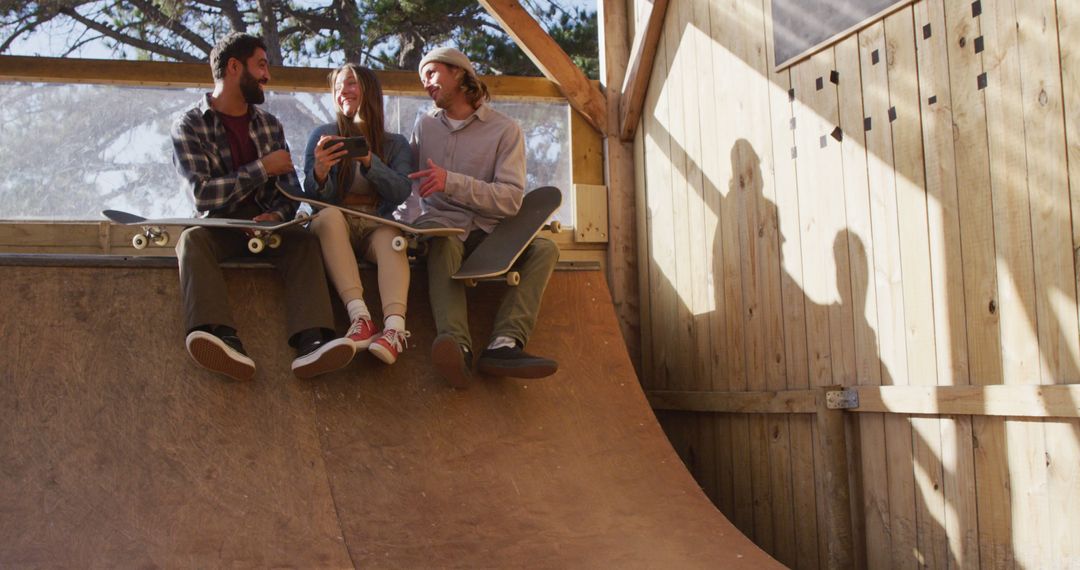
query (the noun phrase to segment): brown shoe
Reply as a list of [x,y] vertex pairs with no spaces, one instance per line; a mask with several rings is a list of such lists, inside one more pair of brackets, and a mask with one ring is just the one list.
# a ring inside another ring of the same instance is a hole
[[432,361],[437,371],[453,388],[464,389],[468,387],[471,381],[470,364],[467,349],[459,345],[455,339],[448,334],[441,334],[435,340],[432,346]]

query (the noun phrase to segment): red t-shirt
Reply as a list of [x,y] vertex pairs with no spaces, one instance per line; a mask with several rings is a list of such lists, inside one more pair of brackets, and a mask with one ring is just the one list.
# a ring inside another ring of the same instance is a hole
[[242,116],[231,116],[218,112],[217,115],[221,120],[226,132],[233,161],[233,167],[234,171],[245,165],[258,159],[258,153],[254,142],[250,135],[249,128],[251,115],[250,111]]

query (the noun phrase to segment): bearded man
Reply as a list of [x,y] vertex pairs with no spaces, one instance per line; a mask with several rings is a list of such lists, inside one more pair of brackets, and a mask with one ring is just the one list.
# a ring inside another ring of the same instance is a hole
[[[254,106],[265,101],[264,87],[271,78],[265,43],[258,37],[233,32],[219,41],[209,55],[215,86],[173,124],[174,163],[183,180],[183,186],[192,196],[200,217],[220,217],[282,222],[295,216],[295,203],[277,192],[277,188],[299,196],[300,187],[281,124],[273,115]],[[219,262],[245,253],[247,237],[237,230],[191,227],[182,233],[176,246],[186,329],[186,348],[192,358],[203,367],[242,381],[254,377],[255,365],[241,344],[227,297],[226,286]],[[332,311],[318,239],[306,230],[295,226],[283,231],[281,247],[263,252],[284,279],[287,310],[288,343],[298,351],[291,367],[295,375],[304,379],[341,368],[351,361],[354,351],[351,341],[334,337]]]

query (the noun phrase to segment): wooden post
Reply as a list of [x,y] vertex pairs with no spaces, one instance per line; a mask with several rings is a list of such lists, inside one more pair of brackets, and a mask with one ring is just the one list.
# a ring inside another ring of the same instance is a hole
[[825,513],[827,541],[826,567],[832,569],[854,568],[854,553],[852,519],[850,508],[850,488],[844,414],[842,409],[829,409],[826,404],[826,395],[828,391],[841,390],[843,386],[826,386],[819,390],[817,400],[816,423],[818,444],[821,450],[821,456],[824,460],[820,490],[824,495]]
[[609,233],[607,267],[607,278],[623,338],[639,376],[642,374],[641,361],[637,242],[636,234],[634,150],[632,141],[624,142],[619,138],[620,91],[629,61],[630,50],[627,0],[598,0],[598,16],[600,20],[600,58],[602,87],[606,94],[607,116],[605,139],[605,182],[608,189],[608,215]]

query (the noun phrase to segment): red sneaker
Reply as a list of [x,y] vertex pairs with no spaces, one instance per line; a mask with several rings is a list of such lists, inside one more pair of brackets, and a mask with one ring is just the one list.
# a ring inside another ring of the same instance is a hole
[[386,329],[372,342],[368,348],[369,351],[386,364],[394,364],[397,358],[407,345],[407,339],[412,335],[407,331],[401,331],[394,329]]
[[357,350],[368,348],[371,343],[378,332],[371,318],[361,317],[353,321],[345,336],[351,341]]

